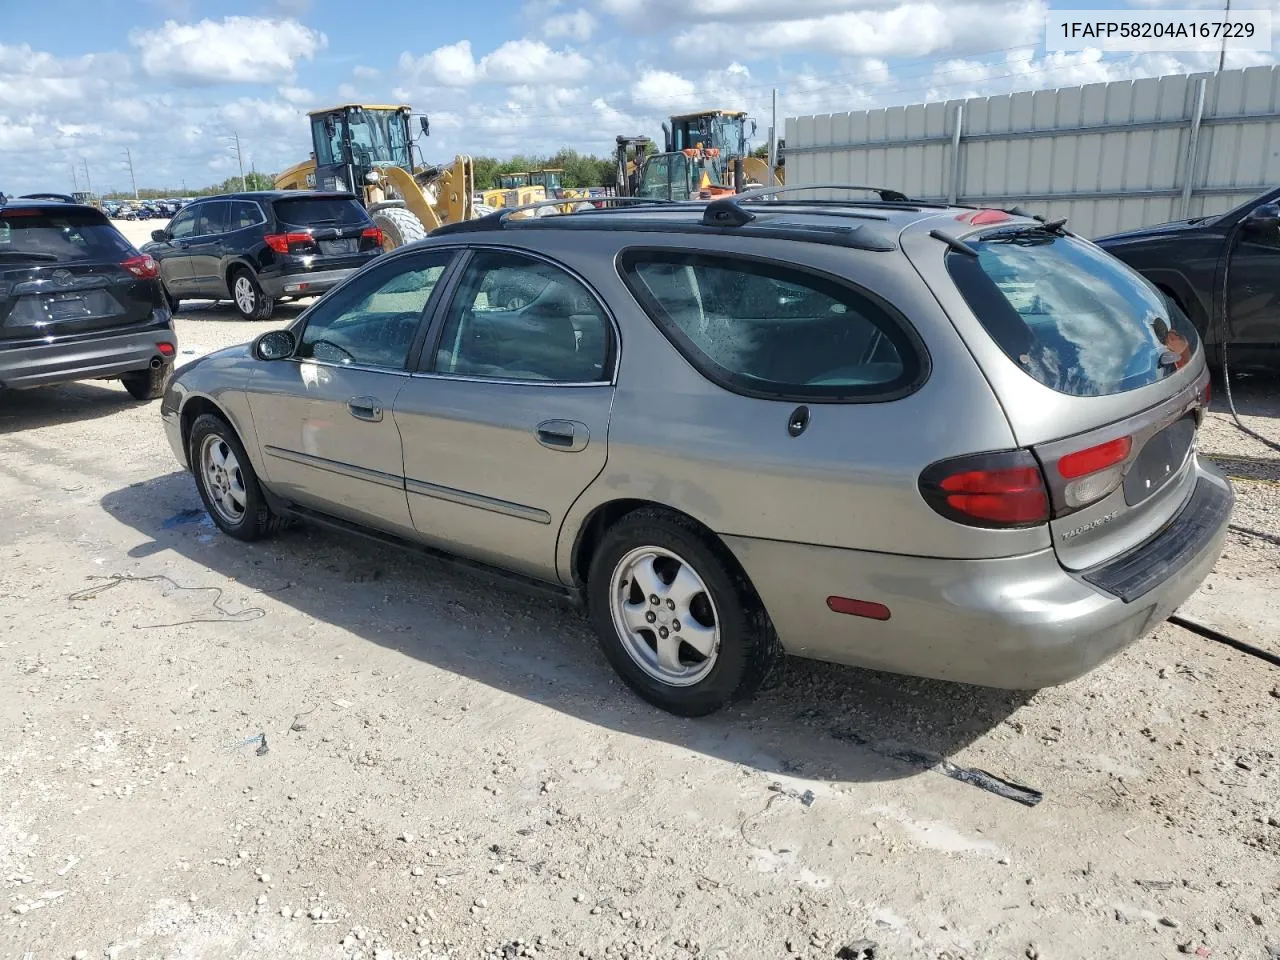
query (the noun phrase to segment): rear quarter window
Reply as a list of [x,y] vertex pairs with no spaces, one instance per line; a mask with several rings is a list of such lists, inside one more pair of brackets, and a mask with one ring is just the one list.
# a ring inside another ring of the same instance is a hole
[[363,207],[354,199],[315,197],[276,200],[273,204],[276,216],[281,222],[296,226],[351,226],[371,222]]
[[844,282],[796,266],[738,256],[650,250],[626,251],[620,261],[624,281],[663,333],[702,375],[728,390],[750,396],[813,402],[870,402],[892,400],[914,391],[927,376],[927,357],[916,335],[885,302]]
[[997,231],[967,242],[978,252],[976,258],[955,250],[945,255],[948,272],[976,317],[1009,359],[1035,380],[1063,394],[1092,397],[1118,394],[1158,382],[1186,366],[1199,350],[1199,339],[1187,316],[1152,284],[1113,256],[1078,238],[1042,230],[1012,232]]
[[19,208],[0,211],[0,256],[10,260],[28,254],[46,262],[105,261],[116,262],[136,254],[136,250],[102,214],[90,210],[26,209]]

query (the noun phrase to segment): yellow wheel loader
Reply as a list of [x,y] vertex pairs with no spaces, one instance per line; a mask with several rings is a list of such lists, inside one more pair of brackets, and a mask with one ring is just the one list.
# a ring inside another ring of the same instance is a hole
[[[665,149],[668,153],[699,147],[718,150],[725,159],[727,168],[732,168],[735,161],[741,157],[746,182],[743,186],[770,185],[768,161],[749,155],[747,148],[747,124],[755,134],[756,124],[741,111],[709,110],[696,113],[672,116],[663,126]],[[778,163],[774,171],[776,185],[784,184],[782,163]]]
[[[429,166],[414,160],[415,140],[411,133],[412,110],[409,106],[345,104],[308,113],[313,143],[312,158],[289,167],[275,178],[275,189],[346,190],[361,197],[375,224],[382,230],[384,249],[390,250],[423,237],[442,224],[470,219],[490,211],[474,203],[474,169],[470,156],[460,155],[446,167]],[[430,134],[427,117],[418,116],[422,136]]]

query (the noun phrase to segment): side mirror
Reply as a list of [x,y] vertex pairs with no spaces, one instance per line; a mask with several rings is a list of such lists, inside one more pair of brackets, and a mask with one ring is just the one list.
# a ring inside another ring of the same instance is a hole
[[1243,225],[1246,230],[1258,233],[1273,232],[1280,228],[1280,203],[1271,202],[1260,205],[1252,210],[1244,219]]
[[167,231],[163,229],[159,229],[151,231],[151,237],[154,242],[164,243],[171,239]]
[[287,330],[274,330],[261,335],[253,344],[253,354],[257,359],[265,361],[281,360],[292,356],[296,348],[296,341],[293,334]]
[[423,136],[429,136],[430,130],[430,125],[428,116],[422,114],[419,119],[420,128]]

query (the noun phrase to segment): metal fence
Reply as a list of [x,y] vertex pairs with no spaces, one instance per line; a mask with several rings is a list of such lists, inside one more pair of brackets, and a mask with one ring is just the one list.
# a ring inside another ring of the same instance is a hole
[[1280,183],[1280,68],[1267,66],[1209,74],[1179,75],[847,113],[786,119],[786,176],[788,184],[856,183],[890,187],[917,198],[980,205],[1022,204],[1051,218],[1067,217],[1073,230],[1089,237],[1173,219],[1225,211]]

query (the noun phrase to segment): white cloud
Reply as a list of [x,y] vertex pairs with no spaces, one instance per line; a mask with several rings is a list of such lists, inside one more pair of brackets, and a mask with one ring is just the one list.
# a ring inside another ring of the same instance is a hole
[[337,96],[344,101],[354,101],[359,99],[359,91],[354,85],[347,83],[341,83],[337,88]]
[[992,30],[997,24],[1003,46],[1032,42],[1043,35],[1046,6],[1042,0],[1007,0],[994,4],[948,4],[911,1],[894,6],[778,20],[753,25],[751,29],[727,29],[724,23],[702,23],[679,32],[672,42],[675,51],[688,58],[709,61],[731,57],[775,56],[798,52],[809,54],[825,53],[839,56],[920,57],[952,50],[987,50],[993,45]]
[[546,18],[543,27],[543,34],[550,39],[568,38],[583,42],[589,41],[598,24],[596,19],[588,10],[580,9],[571,13],[557,14]]
[[497,84],[556,84],[571,83],[584,79],[591,73],[592,63],[573,50],[556,51],[541,41],[521,39],[506,42],[492,52],[476,60],[473,55],[470,41],[463,40],[451,45],[443,46],[417,59],[407,52],[401,54],[398,67],[406,83],[413,86],[432,85],[463,87],[484,83]]
[[137,30],[130,35],[130,41],[138,50],[142,69],[151,76],[192,84],[275,82],[292,76],[299,60],[312,60],[316,53],[327,46],[327,36],[291,19],[279,20],[231,15],[220,21],[206,19],[194,24],[184,24],[171,20],[155,30]]
[[362,65],[358,65],[353,68],[352,73],[355,78],[365,80],[374,79],[380,76],[380,69]]
[[119,85],[128,81],[131,70],[127,58],[117,54],[91,54],[74,58],[58,58],[44,51],[37,51],[26,44],[11,46],[0,44],[0,107],[28,108],[61,103],[75,103],[113,92]]
[[307,88],[289,85],[279,87],[277,91],[281,98],[290,103],[306,105],[315,103],[317,99],[316,94]]
[[631,88],[631,99],[637,104],[643,107],[656,107],[661,109],[689,107],[697,98],[698,94],[695,84],[679,74],[662,70],[649,70],[644,72]]

